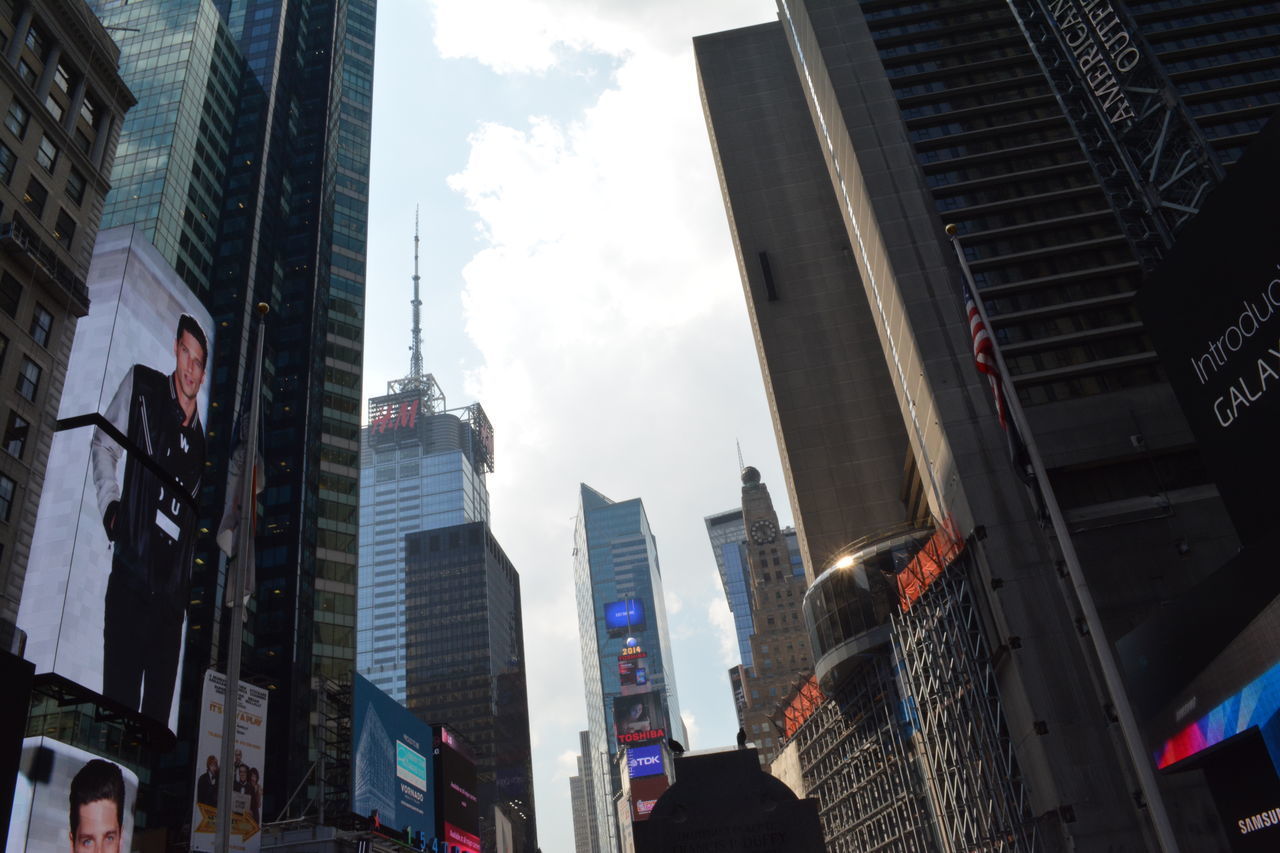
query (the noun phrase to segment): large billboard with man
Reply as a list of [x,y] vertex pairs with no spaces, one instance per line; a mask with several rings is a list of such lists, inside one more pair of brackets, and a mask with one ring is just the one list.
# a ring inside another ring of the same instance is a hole
[[104,697],[107,703],[171,731],[176,730],[178,678],[199,509],[197,502],[205,477],[205,425],[210,390],[205,370],[212,360],[211,316],[140,232],[129,226],[100,232],[88,278],[91,310],[77,328],[33,539],[18,624],[29,635],[26,653],[39,673],[53,673]]

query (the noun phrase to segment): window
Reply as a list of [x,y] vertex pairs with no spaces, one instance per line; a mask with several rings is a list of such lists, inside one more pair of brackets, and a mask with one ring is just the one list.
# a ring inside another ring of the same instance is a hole
[[58,89],[69,96],[71,91],[71,73],[64,63],[59,62],[55,69],[54,78],[54,82]]
[[77,225],[76,220],[69,215],[65,210],[59,210],[53,234],[57,243],[70,252]]
[[86,185],[86,179],[80,172],[73,167],[69,170],[65,187],[66,195],[77,204],[82,203],[84,196]]
[[59,100],[55,97],[51,91],[46,97],[45,102],[46,108],[56,122],[61,123],[62,119],[65,114],[65,108]]
[[42,138],[36,153],[36,160],[48,173],[52,174],[56,165],[59,153],[57,146],[46,134]]
[[92,129],[95,125],[97,114],[97,104],[87,93],[82,102],[80,110],[80,116]]
[[0,183],[8,184],[13,175],[16,162],[16,156],[12,150],[2,143],[0,143]]
[[3,440],[3,447],[6,452],[18,459],[22,458],[29,432],[29,422],[15,411],[11,409]]
[[16,485],[15,481],[4,475],[0,475],[0,520],[9,521],[13,505],[16,492]]
[[25,41],[26,46],[38,57],[43,59],[45,52],[44,38],[35,25],[31,24],[28,29]]
[[19,76],[30,86],[35,87],[38,76],[32,67],[27,63],[25,59],[20,59],[17,68]]
[[19,371],[16,386],[18,393],[28,400],[34,402],[38,389],[41,373],[41,367],[25,356]]
[[0,276],[0,309],[12,317],[16,317],[23,287],[20,282],[7,272]]
[[43,305],[37,303],[34,310],[30,329],[30,333],[37,344],[47,348],[51,335],[53,316]]
[[15,100],[10,106],[4,121],[5,125],[13,134],[16,138],[21,139],[25,136],[25,133],[30,116],[29,112],[20,104]]
[[31,212],[38,218],[42,217],[48,196],[48,190],[33,177],[29,181],[23,197],[23,201]]

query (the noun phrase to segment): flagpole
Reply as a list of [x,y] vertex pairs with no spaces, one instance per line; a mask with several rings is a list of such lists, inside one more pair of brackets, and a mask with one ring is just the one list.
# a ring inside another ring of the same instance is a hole
[[261,302],[255,307],[259,318],[252,374],[248,423],[242,437],[243,459],[239,484],[240,516],[236,531],[237,553],[228,570],[227,587],[232,593],[231,616],[228,633],[228,645],[223,715],[221,759],[219,773],[217,826],[215,849],[221,853],[230,851],[232,820],[232,777],[235,772],[234,756],[239,706],[239,689],[245,598],[243,593],[244,573],[254,546],[254,519],[256,508],[256,496],[253,472],[256,464],[258,439],[262,365],[266,317],[270,306]]
[[[1084,572],[1036,442],[1015,389],[1004,395],[1008,412],[1022,436],[1070,581],[1075,593],[1099,663],[1105,687],[1110,696],[1130,759],[1134,767],[1160,847],[1166,853],[1176,853],[1179,849],[1163,800],[1132,709],[1091,592],[1085,580]],[[953,245],[973,301],[991,337],[992,349],[1003,381],[1011,376],[994,336],[994,331],[960,243],[956,225],[948,224],[945,229]]]

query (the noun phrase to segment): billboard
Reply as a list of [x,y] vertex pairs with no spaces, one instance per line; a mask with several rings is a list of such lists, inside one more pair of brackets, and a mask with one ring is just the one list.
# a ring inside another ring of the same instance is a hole
[[615,735],[619,744],[630,747],[662,740],[667,737],[665,716],[659,692],[654,690],[644,692],[614,697],[613,704]]
[[352,811],[362,816],[378,815],[378,823],[399,838],[408,829],[410,839],[420,833],[427,838],[435,832],[435,789],[432,753],[432,729],[365,678],[356,673],[354,677],[352,711]]
[[665,769],[661,743],[643,746],[634,746],[627,749],[628,774],[632,780],[646,776],[665,773]]
[[1280,122],[1273,117],[1219,186],[1208,196],[1199,213],[1180,233],[1170,255],[1138,292],[1138,306],[1144,323],[1239,534],[1244,543],[1265,543],[1280,505],[1275,489],[1259,487],[1280,479],[1280,455],[1275,452],[1276,423],[1280,422],[1280,244],[1275,238],[1275,200],[1280,192]]
[[[255,853],[260,849],[265,760],[266,720],[269,693],[265,690],[240,681],[233,774],[231,850]],[[227,679],[224,674],[209,669],[204,680],[195,772],[196,776],[195,797],[192,808],[191,850],[210,853],[216,849],[217,803]]]
[[28,635],[26,654],[40,673],[53,673],[105,697],[109,704],[172,732],[176,730],[178,686],[198,511],[197,500],[205,475],[205,424],[210,390],[205,368],[212,360],[211,317],[149,242],[131,226],[99,232],[87,282],[92,308],[77,326],[34,532],[18,624]]
[[138,781],[136,775],[127,768],[75,747],[42,736],[24,739],[6,848],[11,853],[64,853],[68,850],[127,851],[131,849],[134,823],[134,811]]
[[606,603],[604,608],[607,634],[611,637],[624,637],[634,632],[641,631],[646,627],[644,602],[640,599],[630,598],[623,600]]
[[480,825],[477,795],[477,775],[474,762],[462,749],[452,732],[442,726],[437,729],[435,741],[435,759],[437,786],[438,837],[450,853],[480,853]]

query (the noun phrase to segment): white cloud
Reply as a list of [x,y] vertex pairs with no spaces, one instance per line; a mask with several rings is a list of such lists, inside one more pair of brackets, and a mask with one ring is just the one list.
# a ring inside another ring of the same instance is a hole
[[[474,216],[478,247],[460,274],[465,330],[478,355],[462,389],[448,388],[450,400],[480,401],[496,427],[496,470],[489,480],[494,534],[520,573],[540,843],[545,850],[572,848],[567,777],[576,772],[577,732],[586,727],[571,554],[578,484],[583,481],[617,501],[641,496],[659,545],[682,715],[697,748],[731,744],[737,727],[725,669],[736,660],[736,646],[702,519],[740,501],[734,439],[770,483],[781,515],[789,511],[698,94],[691,45],[693,35],[768,21],[776,16],[771,2],[646,0],[506,0],[500,5],[434,0],[435,46],[443,56],[476,60],[503,75],[549,77],[590,54],[614,59],[595,101],[570,120],[482,121],[439,129],[470,136],[466,165],[447,179],[461,216]],[[387,377],[370,377],[375,393]]]
[[741,662],[733,615],[724,596],[712,597],[708,604],[707,613],[708,621],[715,631],[719,644],[721,663],[727,669]]

